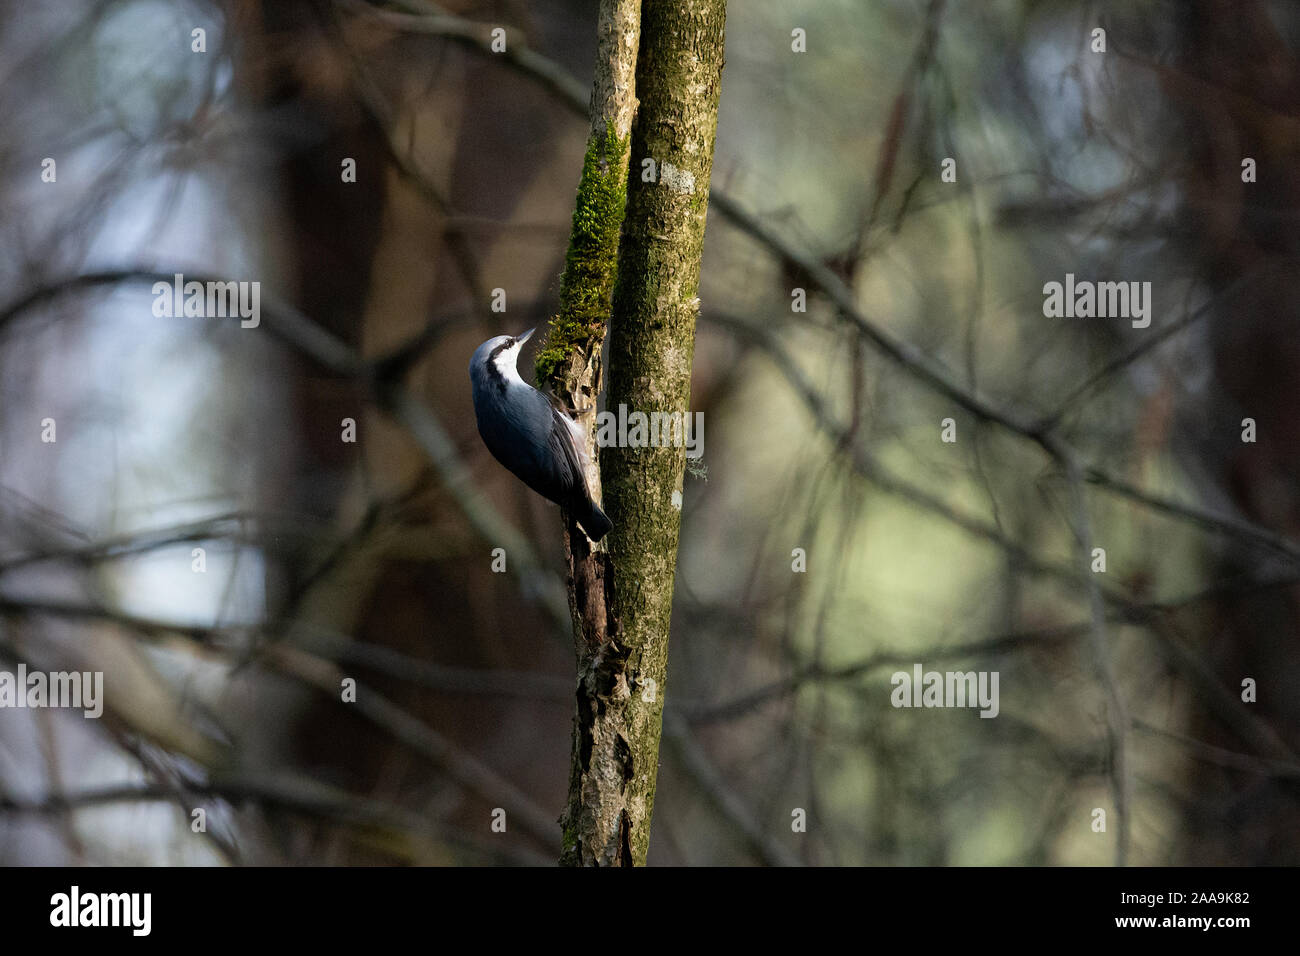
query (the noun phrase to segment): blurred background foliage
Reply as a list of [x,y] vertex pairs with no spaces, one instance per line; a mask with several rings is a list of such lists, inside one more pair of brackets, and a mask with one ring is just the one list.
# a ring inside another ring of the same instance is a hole
[[[1285,1],[732,0],[692,402],[704,414],[706,478],[688,476],[651,864],[1250,864],[1299,862],[1300,338],[1296,337],[1300,190],[1300,6]],[[480,340],[542,324],[554,309],[587,128],[583,116],[595,48],[595,0],[364,3],[359,0],[114,0],[37,4],[0,1],[0,666],[104,670],[108,711],[100,722],[62,711],[0,711],[0,860],[9,863],[550,863],[557,857],[574,696],[558,517],[489,458],[475,433],[465,364]],[[152,316],[151,278],[174,273],[262,282],[264,323]],[[1001,714],[891,708],[889,675],[918,661],[928,669],[999,671]],[[1065,277],[1152,283],[1152,323],[1043,317],[1043,285]],[[1090,574],[1087,541],[1107,551],[1105,574]],[[508,574],[492,573],[494,547],[506,547]],[[507,52],[490,50],[492,28],[507,29]],[[488,309],[495,288],[507,290],[504,316]],[[1258,702],[1241,701],[1242,679],[1258,682]],[[342,679],[358,681],[356,703],[341,701]],[[881,340],[911,344],[901,362]]]

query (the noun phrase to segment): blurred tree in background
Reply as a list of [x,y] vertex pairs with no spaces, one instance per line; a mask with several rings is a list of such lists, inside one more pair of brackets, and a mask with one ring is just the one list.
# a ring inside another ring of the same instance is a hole
[[[1300,861],[1300,654],[1300,278],[1300,6],[1284,1],[740,0],[731,4],[691,395],[705,422],[704,468],[686,477],[650,864],[1294,864]],[[0,710],[0,860],[9,863],[553,863],[559,854],[575,690],[562,534],[553,509],[492,461],[475,433],[465,363],[479,341],[543,324],[555,312],[588,126],[597,1],[107,0],[40,5],[0,2],[0,667],[104,671],[104,718],[59,710]],[[152,283],[173,276],[262,282],[262,321],[154,316]],[[893,707],[892,673],[924,669],[998,672],[1000,713]],[[1044,285],[1081,280],[1151,283],[1151,323],[1045,316]]]

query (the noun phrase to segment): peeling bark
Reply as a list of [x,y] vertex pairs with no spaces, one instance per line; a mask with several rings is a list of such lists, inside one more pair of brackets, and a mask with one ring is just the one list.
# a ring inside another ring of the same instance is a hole
[[[549,388],[587,424],[588,485],[597,501],[601,496],[601,479],[593,418],[602,380],[601,355],[612,305],[620,233],[625,211],[631,128],[636,107],[635,73],[640,23],[640,0],[601,0],[598,17],[598,52],[591,104],[591,131],[578,190],[557,315],[551,321],[545,343],[536,360],[537,382]],[[599,698],[617,694],[611,660],[597,658],[608,633],[606,591],[611,559],[605,542],[593,545],[565,512],[564,521],[569,569],[569,599],[578,672],[570,792],[579,792],[590,775],[591,754],[609,752],[608,741],[593,739]],[[570,852],[581,841],[582,815],[572,800],[561,821],[564,834],[562,863],[588,862]],[[594,862],[614,863],[613,857]]]

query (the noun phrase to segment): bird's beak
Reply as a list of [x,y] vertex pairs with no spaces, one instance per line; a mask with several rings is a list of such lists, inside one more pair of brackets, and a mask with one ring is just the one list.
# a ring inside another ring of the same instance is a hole
[[516,338],[517,344],[522,345],[528,341],[535,331],[535,328],[529,330]]

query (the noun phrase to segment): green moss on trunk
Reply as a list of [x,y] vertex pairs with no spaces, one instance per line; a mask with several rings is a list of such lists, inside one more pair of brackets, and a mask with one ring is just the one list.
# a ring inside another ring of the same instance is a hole
[[603,342],[609,315],[616,272],[619,238],[625,210],[630,136],[618,137],[612,123],[607,123],[604,133],[592,137],[585,156],[578,192],[560,295],[560,309],[550,324],[548,336],[535,361],[537,383],[548,384],[565,397],[573,391],[573,382],[567,381],[575,354],[588,355]]

